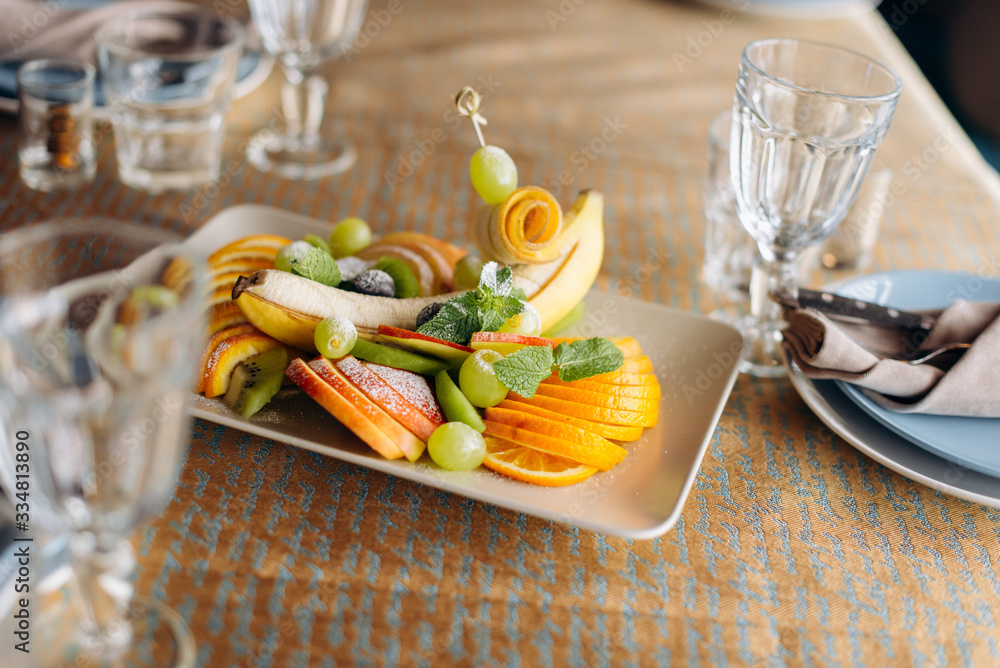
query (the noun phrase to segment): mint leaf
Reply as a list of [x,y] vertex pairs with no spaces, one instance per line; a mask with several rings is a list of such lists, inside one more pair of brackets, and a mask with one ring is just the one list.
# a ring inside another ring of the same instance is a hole
[[539,384],[552,374],[553,356],[552,349],[547,346],[527,346],[493,363],[493,369],[498,379],[512,391],[523,397],[528,398],[532,397],[535,393]]
[[513,288],[513,273],[511,267],[505,266],[497,272],[496,281],[496,286],[494,290],[498,295],[509,296]]
[[518,287],[513,287],[510,292],[510,296],[514,297],[522,301],[526,301],[528,300],[527,296],[525,292],[522,288]]
[[482,269],[480,275],[478,288],[481,293],[486,293],[491,294],[497,291],[498,285],[498,265],[494,260],[485,264]]
[[505,296],[493,296],[492,299],[480,301],[480,314],[482,322],[482,331],[496,331],[506,323],[512,317],[522,312],[524,308],[523,303],[513,297]]
[[442,339],[462,345],[468,344],[473,334],[481,329],[480,311],[476,291],[470,291],[453,298],[448,301],[433,318],[418,329],[418,333]]
[[568,382],[614,371],[620,368],[624,362],[623,353],[609,340],[597,337],[559,344],[554,351],[554,362],[557,367],[560,379]]
[[340,283],[341,277],[339,266],[329,253],[313,246],[303,258],[291,263],[291,273],[313,280],[328,286],[335,286]]

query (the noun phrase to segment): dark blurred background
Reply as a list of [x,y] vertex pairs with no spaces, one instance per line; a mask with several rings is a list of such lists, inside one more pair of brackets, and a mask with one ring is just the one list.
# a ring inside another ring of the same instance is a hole
[[990,164],[1000,170],[1000,0],[883,0],[878,9],[885,19]]

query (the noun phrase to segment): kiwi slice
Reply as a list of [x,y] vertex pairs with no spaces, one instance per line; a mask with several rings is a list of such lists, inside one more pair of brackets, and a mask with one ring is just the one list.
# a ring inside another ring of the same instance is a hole
[[448,420],[462,422],[481,433],[485,430],[485,425],[477,410],[465,396],[449,375],[448,371],[441,371],[435,375],[435,389],[438,400]]
[[395,287],[395,298],[410,298],[420,296],[420,289],[418,280],[408,265],[400,259],[389,257],[381,257],[375,264],[373,268],[385,272],[393,279]]
[[288,352],[281,346],[277,346],[246,360],[234,371],[229,388],[223,399],[226,404],[247,419],[263,408],[281,388],[285,370],[289,363]]

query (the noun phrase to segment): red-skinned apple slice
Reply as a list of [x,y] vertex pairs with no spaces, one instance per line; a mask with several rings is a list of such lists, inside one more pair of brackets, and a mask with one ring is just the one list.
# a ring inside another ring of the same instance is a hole
[[383,365],[362,361],[362,365],[369,369],[403,396],[423,415],[437,426],[443,424],[447,421],[431,387],[427,380],[421,375],[407,371]]
[[328,360],[320,355],[307,365],[321,378],[377,426],[403,453],[409,461],[415,461],[420,458],[427,445],[351,384],[349,380]]
[[554,347],[553,341],[549,339],[512,333],[490,332],[478,332],[472,335],[470,345],[473,350],[481,350],[486,349],[493,350],[503,355],[507,355],[528,346],[543,346]]
[[456,364],[462,362],[475,351],[469,347],[404,329],[382,325],[378,330],[380,338],[406,349],[416,353],[429,355]]
[[294,359],[286,370],[286,375],[297,385],[326,410],[374,450],[387,459],[399,459],[405,455],[386,433],[382,430],[357,407],[332,387],[301,359]]
[[381,408],[395,418],[425,443],[439,425],[429,419],[414,406],[406,397],[351,355],[336,361],[335,365],[353,385]]

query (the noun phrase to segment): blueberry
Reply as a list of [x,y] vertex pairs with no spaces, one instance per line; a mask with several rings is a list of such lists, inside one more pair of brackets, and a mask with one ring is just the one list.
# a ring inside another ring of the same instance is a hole
[[445,304],[439,302],[437,303],[432,303],[422,309],[419,313],[416,319],[416,324],[417,328],[421,327],[435,317],[444,305]]
[[354,256],[347,256],[336,260],[341,273],[341,280],[345,282],[350,282],[357,276],[367,270],[370,265],[366,261]]
[[368,270],[359,274],[350,282],[353,290],[358,293],[375,296],[393,297],[395,293],[395,287],[393,279],[385,272],[378,270]]

